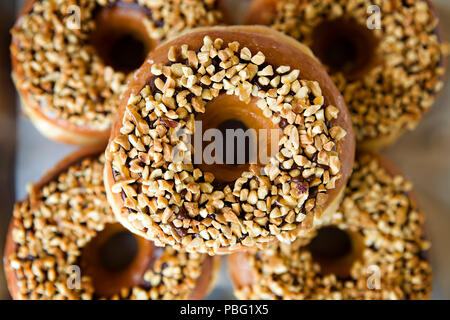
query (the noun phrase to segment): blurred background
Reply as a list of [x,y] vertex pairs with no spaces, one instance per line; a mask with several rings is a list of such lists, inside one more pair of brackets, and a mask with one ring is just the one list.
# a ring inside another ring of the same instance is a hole
[[[422,207],[427,215],[427,226],[432,242],[432,258],[434,273],[433,299],[450,299],[450,104],[450,85],[448,81],[436,104],[421,122],[416,130],[405,134],[396,145],[382,152],[396,164],[414,184]],[[60,159],[75,149],[74,147],[51,142],[40,135],[27,119],[23,117],[10,77],[9,47],[10,39],[9,31],[22,4],[23,0],[0,0],[0,155],[0,252],[3,257],[4,241],[14,201],[22,199],[26,194],[26,184],[37,180]],[[226,271],[226,264],[224,263],[219,282],[210,299],[232,299],[231,282]],[[445,40],[450,41],[450,0],[433,0],[441,19]],[[229,0],[234,12],[243,14],[250,0]],[[9,299],[5,281],[2,261],[0,267],[0,299]],[[239,22],[241,17],[237,16],[235,21]]]

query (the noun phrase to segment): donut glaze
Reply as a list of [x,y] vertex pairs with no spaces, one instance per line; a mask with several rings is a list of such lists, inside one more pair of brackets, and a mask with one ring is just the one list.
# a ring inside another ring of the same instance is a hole
[[[160,221],[159,217],[140,213],[136,214],[136,209],[130,209],[130,205],[136,202],[136,198],[132,199],[127,195],[134,194],[139,199],[147,201],[139,192],[141,181],[139,177],[135,186],[136,176],[129,176],[127,164],[113,167],[113,163],[123,162],[128,149],[135,153],[128,142],[127,134],[134,129],[130,128],[136,120],[141,128],[148,128],[139,115],[141,107],[132,104],[140,100],[140,93],[151,94],[153,90],[158,95],[157,83],[151,69],[162,68],[169,62],[167,53],[176,52],[176,48],[199,51],[207,39],[226,45],[245,47],[254,55],[261,51],[265,58],[265,64],[274,66],[274,69],[283,66],[300,70],[300,78],[318,85],[322,92],[324,105],[337,108],[338,117],[327,125],[341,128],[347,133],[342,140],[336,141],[335,150],[341,164],[341,169],[334,188],[328,188],[326,200],[311,214],[307,214],[303,222],[297,224],[296,229],[285,233],[285,240],[295,238],[298,234],[310,230],[323,211],[336,209],[346,181],[350,174],[354,155],[354,138],[349,116],[342,97],[327,74],[308,49],[291,38],[263,27],[234,26],[197,29],[172,40],[156,48],[136,74],[122,100],[117,119],[112,130],[105,168],[105,182],[109,201],[118,220],[128,229],[142,236],[161,243],[193,251],[206,252],[212,254],[229,252],[275,240],[274,236],[263,231],[267,235],[257,240],[244,234],[240,239],[232,235],[222,243],[213,239],[206,246],[198,236],[197,231],[187,229],[187,234],[181,234],[170,224],[174,221],[179,224],[205,222],[199,215],[195,220],[183,215],[169,217],[168,223]],[[276,112],[272,118],[278,118],[278,123],[272,119],[272,124],[256,105],[256,98],[236,99],[232,94],[227,96],[219,94],[206,105],[206,111],[198,112],[198,117],[206,119],[206,127],[214,127],[221,121],[227,120],[231,116],[253,128],[281,128],[280,117]],[[242,167],[226,168],[222,166],[214,166],[206,173],[220,176],[234,178],[237,170],[240,177]],[[137,159],[128,159],[136,165],[149,167],[143,170],[153,171],[151,161],[143,152],[140,158],[141,163],[137,163]],[[170,130],[177,126],[177,122],[169,119],[163,119],[149,124],[156,127],[160,123]],[[248,175],[258,175],[258,170],[250,166]],[[180,191],[176,191],[170,201],[178,201]],[[244,214],[235,208],[238,219],[243,219]],[[176,204],[172,206],[177,214],[182,206]],[[150,203],[157,200],[148,195]],[[138,210],[147,211],[146,205]],[[123,173],[118,172],[119,168],[125,168]],[[171,179],[165,179],[167,183],[172,184]],[[227,228],[234,227],[230,222]],[[225,185],[234,186],[226,181]],[[217,181],[223,185],[223,181]]]
[[[5,271],[11,296],[15,299],[93,299],[101,298],[118,299],[203,299],[213,287],[220,260],[202,256],[179,253],[170,248],[159,248],[149,241],[131,234],[116,222],[106,199],[102,180],[103,156],[98,155],[104,149],[88,148],[74,153],[62,161],[31,188],[29,197],[16,205],[13,218],[10,225],[4,255]],[[101,261],[102,249],[111,238],[120,233],[128,233],[135,239],[137,246],[136,254],[129,263],[118,269],[111,269]],[[178,277],[169,271],[170,267],[187,273]],[[165,287],[161,281],[171,281],[167,291],[158,289]],[[70,286],[75,283],[74,273],[80,277],[78,285]],[[62,210],[67,210],[67,216],[61,215]]]

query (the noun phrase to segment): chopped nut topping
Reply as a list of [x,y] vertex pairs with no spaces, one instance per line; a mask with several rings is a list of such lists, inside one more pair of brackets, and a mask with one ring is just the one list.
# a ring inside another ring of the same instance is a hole
[[[103,181],[104,155],[97,158],[87,158],[72,166],[38,190],[32,187],[33,192],[27,200],[16,204],[14,214],[17,224],[12,231],[12,237],[17,249],[5,259],[14,270],[19,290],[19,297],[23,299],[90,299],[97,298],[91,278],[81,272],[80,284],[71,289],[69,288],[74,276],[71,267],[78,264],[84,247],[110,223],[116,223],[111,209],[107,201]],[[201,275],[201,266],[206,256],[193,253],[182,253],[168,247],[162,250],[161,256],[155,257],[153,266],[146,271],[142,280],[143,286],[125,288],[115,296],[102,298],[121,299],[187,299],[195,286],[196,280]]]
[[[29,92],[26,99],[33,99],[32,103],[39,106],[49,117],[63,120],[73,125],[98,130],[105,130],[111,126],[119,102],[119,98],[126,88],[126,84],[133,75],[117,71],[103,62],[90,40],[90,35],[96,27],[95,13],[98,8],[110,6],[118,1],[114,0],[83,0],[79,1],[53,0],[34,1],[31,11],[22,17],[19,24],[12,29],[13,43],[13,54],[18,63],[20,72],[15,72],[18,89]],[[215,0],[191,0],[187,1],[173,0],[162,1],[156,0],[131,0],[136,4],[148,10],[149,14],[144,24],[148,27],[149,36],[159,42],[174,36],[187,29],[199,26],[207,26],[219,24],[223,19]],[[73,9],[75,3],[80,8],[79,28],[68,27],[73,18]]]
[[[169,245],[175,248],[204,253],[215,254],[225,248],[231,251],[239,249],[243,246],[259,246],[278,238],[287,242],[295,239],[297,226],[302,223],[306,215],[315,215],[326,203],[328,190],[335,188],[335,181],[341,177],[341,165],[339,156],[333,147],[337,141],[345,136],[345,131],[324,118],[325,112],[334,119],[338,117],[339,109],[326,105],[318,82],[300,79],[301,70],[293,70],[288,66],[271,66],[263,52],[254,52],[238,42],[226,43],[221,39],[212,39],[206,35],[201,48],[189,48],[188,44],[168,50],[168,64],[156,64],[152,66],[152,82],[159,83],[154,90],[147,86],[137,95],[130,98],[122,120],[121,134],[110,143],[107,151],[117,183],[112,192],[122,193],[124,199],[122,212],[141,231],[146,233],[148,238],[161,245]],[[224,187],[215,182],[214,172],[203,172],[188,161],[184,163],[176,163],[167,150],[179,150],[184,159],[192,160],[193,145],[187,145],[186,132],[193,135],[195,115],[206,112],[207,102],[222,94],[235,94],[242,101],[249,103],[254,96],[258,98],[257,104],[270,119],[284,131],[279,143],[279,153],[264,167],[245,172],[233,183]],[[260,88],[258,74],[264,75],[272,86],[265,89]],[[170,100],[165,99],[165,89],[169,83],[174,90]],[[180,52],[176,60],[171,61],[174,52]],[[187,212],[182,218],[176,218],[180,212]],[[149,201],[138,201],[142,196]],[[203,78],[201,86],[196,82]],[[173,214],[166,212],[167,207]]]
[[[311,47],[314,41],[314,31],[322,22],[346,18],[351,18],[365,28],[368,17],[367,8],[373,5],[379,5],[382,17],[380,29],[371,30],[379,42],[375,55],[383,62],[377,65],[359,79],[350,79],[341,71],[331,76],[342,93],[351,113],[357,141],[364,141],[384,136],[397,135],[404,129],[414,129],[421,117],[433,104],[437,93],[443,86],[443,76],[445,72],[442,62],[444,56],[448,54],[437,35],[438,19],[424,0],[393,1],[377,0],[313,0],[305,1],[297,0],[282,0],[277,2],[277,7],[271,27],[291,36]],[[326,110],[327,118],[333,117],[331,110]]]
[[[235,293],[241,299],[353,299],[429,299],[431,294],[431,265],[425,256],[430,244],[424,237],[424,216],[409,196],[413,186],[401,175],[391,176],[379,161],[368,153],[360,157],[356,163],[339,210],[322,218],[322,227],[332,226],[351,233],[356,233],[363,248],[360,256],[350,268],[348,277],[342,278],[332,273],[322,273],[322,264],[314,259],[308,245],[315,236],[315,231],[304,238],[300,238],[290,245],[281,243],[268,245],[264,250],[252,250],[248,256],[249,265],[254,276],[253,285],[240,288]],[[368,287],[369,277],[374,276],[376,267],[379,272],[379,286],[374,284],[373,290]],[[353,244],[352,248],[358,247]]]

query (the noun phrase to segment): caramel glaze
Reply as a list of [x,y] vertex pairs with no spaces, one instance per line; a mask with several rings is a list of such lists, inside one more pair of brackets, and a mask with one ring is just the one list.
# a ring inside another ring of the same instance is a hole
[[359,233],[348,230],[345,231],[349,238],[351,243],[351,251],[343,256],[335,259],[330,259],[313,255],[313,259],[320,265],[322,274],[334,274],[340,278],[348,278],[350,275],[350,271],[355,261],[362,259],[363,256],[364,244],[362,236]]
[[[324,273],[333,273],[341,277],[347,277],[350,269],[355,261],[362,258],[362,253],[365,247],[364,240],[361,235],[353,232],[347,232],[352,242],[352,250],[347,256],[328,266],[325,263],[325,261],[317,261],[319,262]],[[255,276],[248,262],[249,252],[238,252],[227,257],[228,270],[233,281],[235,288],[239,289],[240,288],[253,285]],[[379,154],[374,152],[364,152],[369,153],[379,161],[381,167],[382,167],[392,176],[403,175],[399,169],[391,162]],[[411,202],[412,208],[416,210],[423,220],[424,213],[419,206],[416,193],[413,190],[407,193],[407,195]],[[422,231],[423,239],[430,239],[426,231],[426,225],[424,225]],[[424,253],[427,260],[431,262],[430,252],[427,249]],[[357,154],[359,155],[365,154],[362,152]]]
[[[99,256],[99,251],[104,243],[113,235],[119,232],[123,232],[124,228],[119,224],[110,224],[89,243],[83,248],[80,261],[83,275],[88,275],[92,277],[96,296],[110,296],[119,292],[122,288],[126,288],[143,284],[143,276],[145,272],[159,256],[163,249],[155,246],[152,242],[139,237],[135,238],[138,244],[138,252],[132,262],[123,270],[112,272],[108,272],[105,268],[100,265]],[[207,256],[203,263],[201,275],[197,280],[195,288],[191,293],[190,299],[197,300],[203,299],[213,288],[221,262],[221,258]],[[91,157],[99,155],[104,150],[104,146],[100,147],[87,147],[71,154],[61,161],[55,167],[45,174],[43,178],[33,186],[37,191],[53,180],[60,174],[76,163],[87,157]],[[13,240],[12,235],[13,229],[17,226],[18,220],[13,217],[9,225],[3,259],[8,287],[10,293],[13,299],[19,298],[19,288],[17,284],[18,280],[15,272],[8,262],[8,258],[10,254],[17,250],[17,245]]]
[[[277,7],[278,0],[253,0],[245,19],[245,25],[259,25],[270,26],[273,21]],[[407,131],[406,127],[398,132],[393,132],[385,135],[381,135],[376,138],[368,139],[363,143],[359,143],[357,147],[360,150],[364,150],[368,151],[373,150],[378,150],[384,148],[393,144],[401,135]],[[441,41],[444,39],[443,34],[442,22],[440,20],[436,30],[436,34]],[[439,16],[431,0],[424,0],[428,5],[435,16]],[[442,58],[441,64],[447,73],[447,67],[448,61],[445,55]],[[371,68],[363,68],[360,70],[354,70],[354,72],[360,76],[365,72]],[[373,63],[379,63],[380,61],[379,57],[375,57]],[[441,76],[441,80],[446,79],[446,73]],[[373,45],[378,45],[375,41]]]
[[[238,96],[222,94],[206,104],[206,112],[202,114],[197,114],[196,121],[202,121],[202,130],[205,131],[209,129],[216,128],[221,124],[229,120],[237,120],[243,124],[246,128],[256,129],[257,136],[260,129],[267,129],[267,144],[262,146],[265,150],[262,151],[264,155],[270,156],[271,140],[270,134],[272,130],[279,130],[279,136],[282,137],[282,132],[279,127],[273,124],[270,118],[264,116],[261,109],[256,104],[257,99],[255,98],[248,104],[239,100]],[[261,159],[255,159],[257,162],[251,165],[247,164],[232,165],[222,164],[215,164],[209,165],[202,163],[197,166],[204,172],[213,172],[218,183],[221,184],[233,182],[241,176],[242,172],[250,170],[257,170],[262,168]],[[257,138],[256,141],[258,148],[257,152],[259,152],[259,141]],[[260,175],[260,172],[255,173]]]
[[125,287],[139,286],[143,284],[143,277],[146,270],[152,267],[154,261],[160,254],[161,249],[155,248],[151,241],[148,241],[140,237],[135,237],[138,249],[135,257],[126,268],[112,271],[103,266],[100,257],[100,253],[104,245],[115,235],[126,231],[120,224],[111,224],[106,226],[104,230],[97,234],[97,236],[84,247],[80,259],[80,266],[84,274],[91,277],[95,290],[96,296],[103,297],[113,296]]
[[[91,36],[91,42],[106,64],[113,66],[115,65],[113,59],[110,55],[113,43],[125,34],[131,34],[143,44],[143,52],[150,52],[159,42],[151,38],[150,34],[146,32],[147,28],[144,22],[148,15],[147,11],[136,4],[121,4],[120,2],[116,5],[103,8],[99,10],[95,17],[96,29]],[[130,70],[123,69],[123,72],[128,73]]]
[[[351,173],[354,161],[355,143],[351,118],[343,98],[323,67],[308,48],[290,37],[266,27],[260,26],[231,26],[227,27],[220,27],[198,28],[162,44],[149,54],[145,63],[137,70],[126,91],[122,98],[116,119],[111,132],[110,142],[119,134],[127,104],[130,95],[137,95],[149,82],[152,77],[151,70],[152,64],[157,63],[165,64],[169,62],[167,56],[170,46],[176,46],[180,47],[184,44],[188,44],[190,49],[195,50],[201,48],[205,35],[213,39],[221,38],[225,44],[237,41],[243,46],[247,47],[254,53],[259,51],[263,52],[266,58],[266,63],[276,66],[286,65],[294,69],[299,69],[302,79],[317,81],[322,90],[326,105],[333,105],[339,109],[339,117],[331,124],[341,126],[347,133],[346,137],[336,143],[336,149],[341,161],[341,172],[342,176],[336,183],[336,188],[328,191],[328,199],[321,209],[332,211],[336,210],[344,191],[346,183]],[[111,188],[115,181],[111,161],[105,160],[105,166],[104,179],[109,202],[112,207],[118,221],[130,230],[144,237],[146,233],[135,229],[120,212],[124,202],[121,195],[112,193]],[[239,111],[239,120],[243,122],[252,128],[273,128],[273,125],[263,121],[257,111],[250,117],[254,110],[253,103],[249,103],[247,111]],[[299,227],[300,234],[311,229],[316,217],[309,215]],[[222,111],[224,106],[233,106],[232,102],[223,101]],[[227,108],[222,119],[226,120]],[[225,96],[219,99],[234,99]],[[227,253],[228,249],[223,249],[223,253]],[[212,172],[216,173],[216,167]]]
[[[13,73],[13,80],[18,88],[24,114],[33,122],[41,134],[52,140],[69,144],[88,146],[103,145],[108,140],[110,133],[110,128],[104,130],[100,130],[87,126],[82,127],[44,113],[40,107],[38,102],[33,99],[30,90],[25,89],[18,86],[24,77],[24,70],[17,58],[20,45],[17,40],[13,40],[10,47]],[[126,5],[133,2],[133,0],[121,0],[125,5],[123,6],[118,5],[101,11],[97,18],[97,23],[103,23],[108,22],[110,27],[104,25],[103,32],[97,33],[97,41],[94,34],[93,44],[98,45],[101,51],[102,46],[101,39],[108,31],[115,30],[119,30],[124,27],[128,30],[135,32],[136,38],[141,40],[148,51],[160,44],[143,32],[142,16],[147,14],[145,9],[140,10],[134,6]],[[33,5],[37,0],[27,0],[21,9],[15,24],[17,27],[21,22],[23,17],[32,11]],[[218,7],[222,13],[224,18],[224,22],[228,24],[232,22],[232,18],[225,1],[219,0]]]

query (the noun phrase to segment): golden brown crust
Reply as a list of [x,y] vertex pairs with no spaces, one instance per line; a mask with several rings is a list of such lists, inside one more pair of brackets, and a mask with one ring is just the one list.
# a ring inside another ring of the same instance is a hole
[[52,119],[48,117],[38,108],[31,106],[32,101],[23,97],[27,95],[27,93],[20,94],[22,103],[22,110],[25,116],[34,124],[36,128],[42,135],[51,140],[68,144],[87,146],[104,145],[108,139],[110,133],[109,129],[101,131],[95,131],[88,129],[83,129],[56,119]]
[[12,238],[12,231],[16,226],[17,222],[15,218],[12,218],[9,226],[5,244],[3,260],[4,269],[8,287],[10,294],[13,299],[17,299],[19,290],[17,283],[17,276],[14,270],[8,262],[8,258],[7,258],[10,254],[16,250],[16,245]]
[[[249,266],[250,255],[254,255],[256,251],[249,251],[247,252],[240,252],[227,256],[228,270],[233,281],[236,292],[238,292],[244,288],[251,288],[254,284],[255,279],[259,279],[255,269]],[[404,177],[401,171],[390,161],[378,153],[372,152],[359,152],[357,158],[370,156],[371,158],[376,160],[381,168],[386,171],[387,174],[393,177]],[[411,206],[410,210],[418,213],[419,216],[418,221],[425,221],[425,215],[419,205],[415,191],[412,189],[406,193]],[[359,249],[354,248],[352,254],[346,257],[348,261],[354,258],[352,256],[358,256],[357,251],[361,253],[365,246],[363,239],[353,239],[355,246],[360,247]],[[426,231],[425,224],[422,224],[421,237],[425,240],[429,239]],[[428,248],[423,253],[427,262],[431,264],[431,259]],[[423,299],[429,299],[431,294],[431,289]],[[346,268],[348,273],[348,266],[341,265],[340,267]],[[305,284],[305,286],[314,286],[313,282],[312,284]],[[362,237],[358,233],[357,237]],[[321,297],[326,299],[326,295]],[[395,246],[393,242],[391,246]]]
[[[33,190],[38,191],[65,171],[85,158],[95,156],[104,151],[104,144],[103,146],[87,147],[79,150],[69,155],[58,163],[50,170],[36,183],[32,186]],[[190,299],[202,299],[206,297],[214,287],[221,261],[219,257],[206,257],[202,266],[202,271],[196,281],[196,286],[190,295]],[[21,298],[17,275],[16,271],[12,267],[8,259],[17,249],[18,245],[13,241],[13,230],[19,225],[18,218],[12,217],[8,230],[4,252],[3,260],[5,268],[5,273],[9,290],[13,299],[19,299]],[[139,246],[138,254],[131,268],[139,274],[143,274],[142,270],[149,261],[149,257],[142,256],[147,252],[155,253],[157,248],[147,248],[149,242],[151,247],[155,246],[149,241],[139,237],[137,239]],[[120,287],[131,287],[133,284],[125,283],[131,279],[135,282],[134,285],[141,283],[141,279],[136,279],[136,277],[124,275],[123,280],[119,283]],[[101,296],[110,296],[116,292],[107,286],[104,286]],[[107,232],[114,233],[123,228],[116,225],[110,225],[113,227]]]
[[251,267],[249,266],[248,257],[249,253],[244,251],[238,252],[227,256],[227,263],[228,271],[230,275],[236,290],[246,287],[252,286],[256,278]]
[[[390,130],[386,133],[379,132],[375,137],[365,136],[362,138],[358,137],[358,127],[355,127],[357,140],[358,140],[357,148],[361,150],[377,150],[385,148],[393,144],[406,132],[413,129],[423,116],[429,109],[428,107],[421,110],[420,114],[414,113],[410,113],[402,117],[402,119],[398,119],[399,123],[394,130]],[[252,25],[264,25],[269,26],[273,25],[278,10],[277,6],[282,2],[278,0],[253,0],[245,19],[245,24]],[[431,0],[424,0],[430,9],[434,17],[438,18],[438,23],[434,31],[440,41],[443,42],[443,32],[442,25],[437,12]],[[437,81],[442,83],[446,80],[447,64],[447,55],[442,53],[441,57],[440,66],[444,71],[437,76]],[[433,90],[434,99],[436,99],[442,89]],[[410,90],[405,90],[404,95],[411,95]],[[351,109],[353,105],[347,100],[348,107]],[[301,5],[306,5],[307,1]],[[387,65],[385,68],[389,68]]]
[[257,1],[252,1],[251,5],[244,20],[244,24],[249,25],[263,25],[267,26],[272,24],[275,14],[278,0],[259,0]]
[[232,12],[232,7],[231,9],[229,1],[225,0],[218,0],[217,3],[218,10],[221,12],[224,24],[227,25],[233,25],[234,23],[234,16]]
[[213,289],[216,283],[222,262],[221,257],[217,256],[212,257],[208,256],[205,260],[202,267],[203,269],[202,273],[198,279],[197,278],[196,286],[195,290],[190,295],[189,299],[194,300],[203,300]]
[[[202,28],[186,33],[182,36],[163,44],[154,50],[143,65],[136,73],[121,101],[117,117],[111,132],[110,143],[119,135],[122,122],[130,95],[136,96],[145,86],[151,74],[151,66],[160,63],[165,63],[167,59],[167,53],[172,46],[180,46],[187,43],[192,48],[201,48],[204,36],[223,39],[224,43],[230,43],[234,41],[241,42],[253,52],[264,51],[267,63],[275,65],[287,65],[300,70],[302,79],[317,81],[321,87],[326,104],[336,106],[339,110],[339,116],[334,124],[343,128],[348,133],[343,140],[337,142],[336,148],[342,164],[341,171],[342,176],[336,183],[336,188],[329,191],[327,200],[322,209],[329,207],[341,194],[347,180],[351,173],[354,156],[355,145],[353,131],[349,114],[342,97],[326,72],[312,55],[310,50],[293,39],[282,34],[265,27],[251,26],[235,26],[231,27],[220,27]],[[130,225],[122,215],[123,199],[121,195],[110,191],[115,181],[112,171],[112,163],[107,159],[105,167],[105,183],[110,203],[118,220],[134,232],[139,232]],[[229,249],[221,249],[220,253],[228,253]],[[277,46],[277,50],[270,50],[265,49]],[[303,227],[307,229],[307,222]],[[143,231],[138,234],[144,235]],[[282,56],[279,52],[283,52]]]

